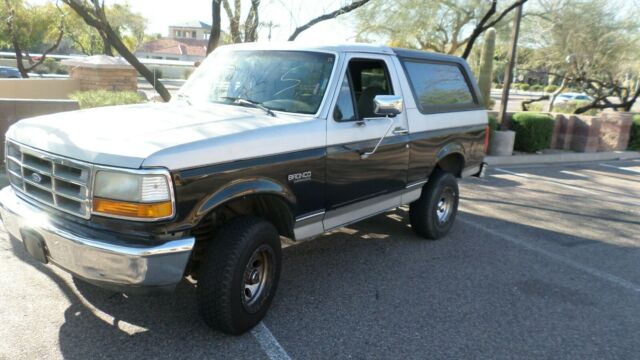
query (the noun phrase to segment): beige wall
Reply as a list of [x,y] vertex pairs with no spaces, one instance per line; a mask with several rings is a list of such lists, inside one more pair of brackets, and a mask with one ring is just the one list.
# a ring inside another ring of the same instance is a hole
[[[4,135],[10,126],[19,120],[31,117],[67,111],[79,110],[78,102],[74,100],[32,100],[10,99],[4,99],[0,98],[0,134],[4,140]],[[4,159],[4,145],[0,146],[0,158]]]
[[80,81],[72,79],[0,79],[0,98],[19,99],[69,99],[69,94],[80,90]]

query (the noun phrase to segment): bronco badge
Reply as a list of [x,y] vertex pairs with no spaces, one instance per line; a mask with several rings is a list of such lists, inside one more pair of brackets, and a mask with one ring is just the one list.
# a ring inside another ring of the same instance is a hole
[[306,172],[297,173],[288,175],[288,181],[290,182],[297,183],[301,182],[310,181],[311,180],[312,172],[310,171],[304,171]]

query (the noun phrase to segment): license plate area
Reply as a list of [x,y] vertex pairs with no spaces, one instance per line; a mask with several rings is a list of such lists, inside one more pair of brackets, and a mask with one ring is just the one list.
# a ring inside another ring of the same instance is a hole
[[46,245],[41,235],[35,231],[31,229],[21,229],[20,232],[23,244],[27,252],[35,259],[41,262],[46,264],[48,261],[46,255]]

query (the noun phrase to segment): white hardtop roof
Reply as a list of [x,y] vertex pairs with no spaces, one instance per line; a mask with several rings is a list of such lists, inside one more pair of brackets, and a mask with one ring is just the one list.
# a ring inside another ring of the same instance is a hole
[[225,50],[229,49],[240,50],[290,50],[313,51],[336,52],[361,52],[387,54],[394,54],[394,51],[390,47],[383,45],[356,43],[332,44],[315,44],[293,41],[289,42],[271,42],[249,43],[234,44],[222,46],[219,48]]

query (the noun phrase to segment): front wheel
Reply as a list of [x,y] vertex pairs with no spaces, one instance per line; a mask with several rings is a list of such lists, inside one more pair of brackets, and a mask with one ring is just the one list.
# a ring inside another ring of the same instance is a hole
[[410,222],[413,230],[419,235],[425,238],[434,240],[439,239],[446,235],[451,229],[454,223],[457,213],[459,198],[459,191],[456,179],[451,173],[438,171],[430,179],[424,188],[420,198],[414,202],[410,204]]
[[269,308],[278,284],[281,268],[281,250],[279,234],[271,223],[255,217],[240,217],[233,220],[222,228],[206,250],[205,257],[198,274],[197,297],[200,313],[206,323],[213,328],[229,334],[239,335],[249,330],[262,320]]

